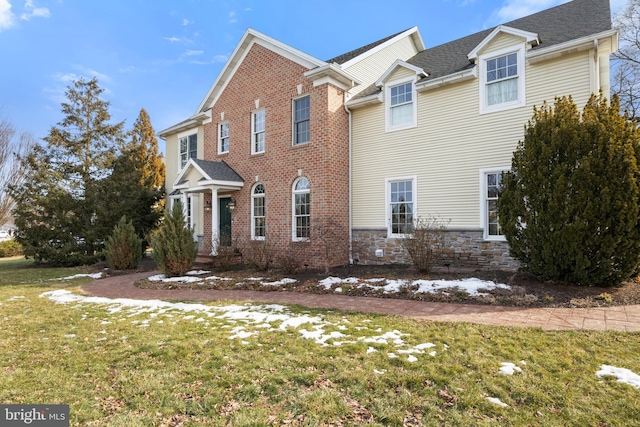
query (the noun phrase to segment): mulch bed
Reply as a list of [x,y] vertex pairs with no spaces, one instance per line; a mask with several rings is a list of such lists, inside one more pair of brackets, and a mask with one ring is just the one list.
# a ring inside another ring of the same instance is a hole
[[[242,266],[238,266],[229,272],[214,268],[202,267],[212,273],[201,276],[205,277],[214,275],[235,280],[210,280],[198,283],[182,283],[141,280],[135,285],[143,288],[166,289],[245,289],[269,292],[290,291],[288,292],[333,293],[338,286],[342,289],[341,295],[374,297],[472,304],[530,307],[576,307],[580,308],[640,304],[640,283],[635,281],[626,282],[618,286],[610,287],[579,286],[559,283],[544,282],[529,274],[518,272],[488,271],[456,272],[440,272],[421,276],[413,267],[402,265],[376,266],[355,266],[334,268],[326,275],[324,271],[302,270],[294,274],[286,274],[276,269],[265,272]],[[479,279],[510,285],[512,290],[499,289],[487,291],[488,296],[471,296],[464,292],[453,290],[415,294],[411,287],[404,288],[401,292],[385,294],[379,289],[338,284],[329,289],[319,286],[317,282],[330,276],[343,278],[354,277],[362,279],[377,278],[415,280],[452,280],[474,277]],[[136,271],[151,271],[157,269],[150,257],[144,258]],[[276,281],[284,278],[296,279],[296,283],[288,283],[276,286],[262,286],[260,281]],[[112,271],[104,268],[105,274],[112,275],[131,273],[133,271]],[[250,277],[259,277],[263,280],[246,280]],[[94,266],[102,269],[106,266]]]

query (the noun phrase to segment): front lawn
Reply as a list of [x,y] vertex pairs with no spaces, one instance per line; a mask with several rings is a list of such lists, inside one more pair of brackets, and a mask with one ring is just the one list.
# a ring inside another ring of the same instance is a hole
[[632,383],[640,371],[640,334],[605,332],[544,332],[540,330],[426,322],[369,314],[355,314],[272,305],[114,300],[83,296],[79,287],[92,279],[49,280],[73,276],[81,271],[72,269],[31,268],[24,260],[0,260],[0,403],[70,404],[72,426],[114,426],[317,425],[489,425],[598,426],[635,425],[640,411],[640,387],[616,381],[616,377],[595,375],[605,365],[628,369],[626,379]]

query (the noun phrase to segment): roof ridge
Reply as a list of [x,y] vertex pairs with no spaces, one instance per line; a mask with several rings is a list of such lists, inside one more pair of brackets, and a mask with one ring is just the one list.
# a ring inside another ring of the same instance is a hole
[[346,62],[358,56],[367,51],[372,49],[379,45],[380,45],[409,30],[414,27],[409,27],[409,28],[386,37],[376,41],[352,50],[347,52],[325,61],[325,62],[330,63],[336,63],[341,64]]

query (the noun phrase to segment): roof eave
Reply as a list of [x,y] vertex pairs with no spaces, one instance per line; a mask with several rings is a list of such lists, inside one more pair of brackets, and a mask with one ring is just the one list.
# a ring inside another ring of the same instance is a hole
[[361,84],[361,81],[343,70],[338,64],[333,63],[327,64],[308,71],[303,74],[313,82],[315,86],[328,82],[332,83],[344,90],[347,90],[357,85]]
[[416,83],[416,89],[418,92],[422,92],[440,87],[473,79],[477,78],[477,67],[474,66],[473,68],[443,76],[435,79],[422,82]]
[[618,29],[613,29],[572,40],[544,48],[528,51],[526,57],[529,63],[536,63],[552,59],[571,53],[592,49],[594,41],[608,38],[612,39],[611,53],[614,53],[618,47]]
[[204,111],[203,113],[197,114],[186,120],[182,122],[158,132],[157,136],[163,139],[170,135],[202,125],[207,120],[211,119],[211,111]]

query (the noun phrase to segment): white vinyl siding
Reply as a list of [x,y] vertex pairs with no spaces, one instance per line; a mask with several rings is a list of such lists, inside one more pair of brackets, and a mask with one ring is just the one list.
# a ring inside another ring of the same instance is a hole
[[417,52],[413,43],[409,37],[405,37],[389,46],[383,50],[347,68],[344,70],[362,82],[361,84],[351,89],[349,92],[352,96],[365,89],[378,80],[382,74],[384,74],[395,61],[399,59],[405,61],[414,56]]
[[478,171],[484,168],[498,167],[511,164],[512,154],[524,134],[524,126],[533,115],[533,105],[540,106],[545,99],[552,103],[555,95],[571,95],[578,106],[583,107],[590,95],[589,63],[592,50],[563,56],[561,65],[556,59],[527,66],[527,107],[480,115],[477,110],[479,80],[474,79],[417,94],[417,127],[400,132],[384,133],[385,106],[381,104],[360,108],[353,111],[352,190],[352,221],[355,228],[386,229],[387,221],[385,214],[385,178],[417,174],[416,196],[420,202],[420,214],[438,214],[450,220],[449,228],[479,229],[480,217]]

